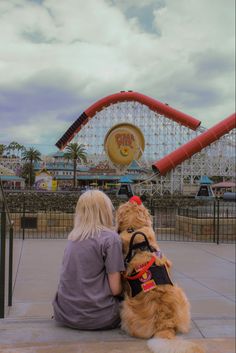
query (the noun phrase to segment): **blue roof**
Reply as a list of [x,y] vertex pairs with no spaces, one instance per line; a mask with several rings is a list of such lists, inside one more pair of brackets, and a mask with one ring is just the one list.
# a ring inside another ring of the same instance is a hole
[[[72,163],[60,162],[56,162],[54,163],[46,163],[46,167],[45,165],[46,170],[50,172],[50,170],[60,170],[69,171],[73,171],[73,165]],[[89,169],[89,167],[85,166],[83,166],[77,165],[77,171],[83,172],[87,172]],[[39,163],[35,163],[34,166],[34,170],[41,170],[42,168],[42,167]]]
[[122,176],[121,178],[120,176],[119,182],[122,183],[132,183],[133,182],[130,178],[126,176]]
[[214,182],[206,176],[202,176],[200,180],[200,184],[211,184]]
[[138,161],[133,160],[132,162],[127,169],[128,170],[140,170],[141,169],[138,163],[136,162]]
[[64,157],[64,152],[60,151],[58,151],[52,155],[54,156],[52,157]]
[[24,181],[24,178],[22,178],[18,176],[13,175],[9,176],[0,175],[0,179],[3,181]]
[[84,166],[78,166],[77,169],[78,171],[85,172],[89,171],[90,167]]
[[[95,175],[81,175],[77,176],[77,180],[109,180],[113,181],[122,182],[121,179],[121,178],[125,178],[123,177],[122,177],[114,175],[99,175],[93,174]],[[56,179],[59,180],[72,180],[74,176],[70,175],[58,175],[53,177]],[[143,176],[137,175],[130,175],[129,178],[125,177],[129,179],[129,183],[131,183],[135,180],[142,180],[144,179]],[[125,183],[124,181],[123,183]]]
[[[106,175],[79,175],[81,176],[77,176],[77,180],[113,180],[117,181],[119,180],[119,176],[110,175],[112,176]],[[56,176],[54,177],[58,180],[72,180],[73,178],[73,176],[63,176],[59,175],[61,176]]]

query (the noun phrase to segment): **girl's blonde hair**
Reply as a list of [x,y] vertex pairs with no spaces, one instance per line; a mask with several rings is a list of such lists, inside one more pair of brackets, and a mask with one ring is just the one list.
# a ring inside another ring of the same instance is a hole
[[92,237],[98,236],[102,230],[113,229],[113,211],[114,209],[111,201],[108,196],[104,193],[98,190],[89,190],[84,193],[80,196],[76,206],[74,222],[74,227],[68,237],[71,241],[82,240]]

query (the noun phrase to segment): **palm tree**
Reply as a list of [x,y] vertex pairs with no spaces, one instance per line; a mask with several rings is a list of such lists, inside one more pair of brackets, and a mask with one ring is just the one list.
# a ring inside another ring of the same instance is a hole
[[2,144],[0,144],[0,156],[1,158],[3,154],[6,149],[6,145]]
[[38,150],[33,148],[33,147],[28,148],[30,149],[25,149],[22,154],[22,160],[28,162],[27,164],[29,164],[29,182],[30,188],[33,184],[33,163],[41,161],[41,154]]
[[17,150],[19,145],[18,142],[14,141],[12,141],[7,147],[7,151],[10,153],[8,154],[12,156],[10,157],[15,157],[16,153],[15,153]]
[[76,188],[77,184],[76,172],[77,170],[77,163],[86,162],[86,154],[85,149],[83,144],[74,143],[70,143],[66,148],[66,152],[64,154],[64,158],[69,159],[67,160],[72,160],[73,164],[73,187]]
[[17,148],[18,156],[21,156],[25,150],[26,149],[24,145],[20,144],[18,144]]
[[18,155],[19,157],[19,153],[24,151],[25,149],[25,147],[17,142],[16,141],[12,141],[6,148],[6,149],[8,152],[9,156],[16,157]]

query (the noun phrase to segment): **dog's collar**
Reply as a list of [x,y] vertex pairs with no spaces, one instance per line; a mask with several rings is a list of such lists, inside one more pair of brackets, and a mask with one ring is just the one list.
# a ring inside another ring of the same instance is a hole
[[[132,227],[130,227],[125,230],[129,233],[131,233],[135,232],[136,229]],[[118,228],[118,233],[121,233],[123,231],[119,229]]]
[[132,249],[134,250],[138,249],[142,251],[147,251],[156,252],[156,249],[150,245],[149,244],[147,245],[146,241],[144,241],[140,243],[133,244]]

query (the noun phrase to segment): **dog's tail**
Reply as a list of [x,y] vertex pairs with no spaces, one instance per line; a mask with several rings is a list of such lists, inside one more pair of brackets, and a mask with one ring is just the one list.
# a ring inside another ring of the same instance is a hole
[[176,338],[174,339],[153,338],[149,340],[148,339],[147,343],[150,350],[154,353],[206,353],[205,349],[201,346],[194,342]]

